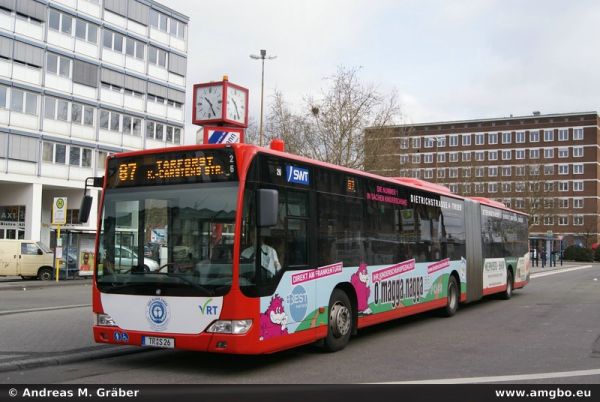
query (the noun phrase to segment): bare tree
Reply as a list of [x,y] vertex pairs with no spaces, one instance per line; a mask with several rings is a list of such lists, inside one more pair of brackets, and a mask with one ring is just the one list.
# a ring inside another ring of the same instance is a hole
[[307,144],[314,157],[321,160],[353,168],[363,169],[365,165],[365,127],[384,127],[395,123],[395,119],[399,117],[400,109],[395,91],[387,96],[380,94],[374,86],[361,83],[358,76],[358,69],[339,67],[335,75],[326,79],[330,86],[327,90],[323,91],[319,98],[308,97],[314,132],[307,139]]
[[282,139],[285,143],[286,151],[292,153],[309,157],[313,156],[310,151],[305,145],[305,139],[312,131],[312,127],[306,116],[298,115],[294,114],[285,100],[282,93],[276,90],[272,96],[272,99],[267,116],[265,128],[265,136],[267,143],[276,138]]

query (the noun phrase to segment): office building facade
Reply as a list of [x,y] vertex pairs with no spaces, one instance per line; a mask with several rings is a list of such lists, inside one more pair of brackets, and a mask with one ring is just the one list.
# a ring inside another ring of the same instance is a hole
[[369,157],[366,169],[382,175],[414,177],[444,185],[459,195],[484,197],[499,201],[514,209],[530,213],[530,239],[532,247],[556,250],[562,245],[577,244],[590,247],[599,241],[599,151],[600,143],[599,118],[597,112],[554,114],[545,115],[535,112],[529,116],[416,124],[366,129],[368,141],[385,141],[387,150],[378,158]]
[[187,29],[188,17],[151,0],[0,0],[0,238],[21,238],[39,240],[48,245],[55,243],[55,226],[51,224],[51,205],[54,197],[67,197],[67,223],[63,228],[65,246],[74,248],[73,257],[78,259],[81,249],[92,250],[97,220],[96,212],[99,190],[93,189],[94,202],[90,219],[86,224],[78,224],[78,209],[82,198],[85,177],[102,176],[106,155],[116,152],[183,145],[187,51]]

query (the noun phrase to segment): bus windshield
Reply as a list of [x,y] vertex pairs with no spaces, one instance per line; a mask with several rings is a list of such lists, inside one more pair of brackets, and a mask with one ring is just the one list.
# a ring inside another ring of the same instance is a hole
[[97,284],[100,291],[108,293],[191,296],[203,296],[222,295],[227,293],[231,284],[234,225],[238,187],[237,183],[204,183],[193,185],[179,185],[136,187],[106,190],[105,194],[97,264]]

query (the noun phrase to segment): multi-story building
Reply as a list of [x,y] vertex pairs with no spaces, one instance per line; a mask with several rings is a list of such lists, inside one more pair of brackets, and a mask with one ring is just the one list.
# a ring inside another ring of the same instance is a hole
[[62,196],[68,199],[68,214],[63,247],[71,247],[71,257],[77,259],[82,248],[90,252],[96,225],[97,190],[92,190],[95,200],[88,224],[78,224],[78,210],[86,177],[102,175],[107,154],[128,150],[173,146],[184,143],[184,113],[187,53],[187,17],[152,0],[0,0],[0,238],[24,238],[38,240],[50,245],[55,242],[54,228],[51,224],[51,205],[54,197]]
[[597,112],[554,114],[543,115],[535,111],[533,115],[490,119],[414,124],[366,129],[366,136],[371,141],[385,143],[385,150],[378,158],[368,157],[366,169],[383,175],[415,177],[447,186],[451,191],[461,195],[485,197],[502,202],[508,206],[530,214],[530,238],[533,247],[557,250],[561,239],[566,244],[580,244],[588,247],[599,241],[600,153],[600,120]]

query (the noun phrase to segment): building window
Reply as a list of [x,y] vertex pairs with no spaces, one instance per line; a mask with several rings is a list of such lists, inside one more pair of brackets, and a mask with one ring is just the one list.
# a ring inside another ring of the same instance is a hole
[[45,162],[59,164],[66,164],[67,146],[62,144],[53,143],[47,142],[43,142],[42,160]]
[[516,143],[524,143],[525,141],[525,132],[523,131],[518,131],[520,132],[516,132]]
[[554,130],[545,130],[544,133],[544,141],[546,142],[550,142],[554,141]]
[[400,141],[400,146],[402,150],[408,149],[409,145],[409,140],[405,138],[402,138]]
[[540,172],[540,166],[538,165],[531,165],[530,167],[529,165],[529,170],[530,176],[539,176]]
[[559,192],[565,192],[569,190],[569,182],[565,181],[562,181],[558,182],[558,188]]
[[544,158],[549,159],[555,158],[554,157],[554,149],[552,148],[545,148],[544,151]]
[[433,170],[431,169],[425,169],[424,172],[424,178],[427,179],[433,179]]
[[575,208],[579,209],[583,208],[584,204],[584,202],[583,198],[574,198],[573,201],[573,208]]
[[152,139],[159,141],[164,141],[164,125],[160,123],[149,121],[147,121],[146,126],[146,137]]
[[533,130],[529,132],[529,142],[539,142],[540,138],[539,131],[537,130]]
[[573,147],[573,157],[583,157],[584,155],[583,147]]
[[494,150],[495,151],[488,151],[488,160],[493,161],[494,161],[498,159],[498,151]]
[[449,188],[452,193],[457,193],[458,191],[458,184],[451,184],[450,183]]
[[471,144],[471,134],[465,134],[463,135],[462,136],[462,145],[465,146],[470,146]]
[[559,216],[558,219],[558,224],[559,226],[563,226],[568,225],[568,216]]
[[554,173],[554,165],[544,165],[544,175],[553,175]]
[[433,148],[434,138],[426,137],[428,138],[424,138],[424,148]]
[[565,164],[559,164],[558,167],[558,174],[561,175],[565,175],[569,174],[569,165]]
[[141,118],[134,117],[126,115],[123,115],[122,119],[123,129],[123,133],[129,135],[137,136],[141,136],[142,122]]
[[449,171],[449,178],[457,178],[458,176],[458,168],[450,168]]
[[72,22],[73,18],[66,14],[61,13],[53,9],[49,9],[49,28],[66,34],[71,35],[72,31]]
[[438,169],[437,170],[437,177],[440,178],[445,178],[445,170],[444,168],[440,168]]
[[183,39],[185,38],[186,24],[175,19],[167,16],[153,9],[150,9],[149,16],[149,21],[151,26],[178,38]]
[[71,120],[73,124],[76,124],[90,126],[94,127],[94,109],[93,107],[76,103],[71,103]]
[[584,185],[583,181],[573,181],[573,191],[579,192],[584,191]]
[[437,136],[439,137],[435,137],[436,143],[437,141],[437,146],[440,148],[442,148],[446,146],[446,137],[444,136]]
[[485,159],[485,152],[483,151],[476,151],[475,154],[475,160],[478,161],[484,161]]
[[484,193],[484,184],[482,183],[476,183],[475,186],[475,193],[478,194]]
[[103,47],[111,50],[118,53],[123,53],[124,46],[123,44],[125,37],[122,35],[105,29],[103,32]]
[[534,148],[529,150],[529,158],[532,159],[539,159],[540,154],[540,150],[538,148]]
[[569,199],[565,198],[561,198],[559,199],[558,200],[558,204],[559,208],[564,209],[570,208],[569,207]]
[[517,166],[515,167],[516,171],[516,176],[523,177],[521,176],[525,176],[525,166]]
[[405,164],[409,163],[409,155],[400,155],[400,162],[401,164]]
[[505,144],[510,144],[512,141],[512,133],[510,132],[503,132],[502,135],[502,143]]
[[503,166],[502,169],[502,176],[505,177],[510,177],[512,174],[512,167],[510,166]]
[[498,168],[495,166],[491,167],[488,167],[488,177],[495,177],[497,176]]
[[60,56],[52,53],[47,53],[46,72],[63,77],[69,79],[71,78],[71,68],[72,60],[64,56]]
[[145,48],[145,44],[141,42],[128,37],[127,36],[126,41],[125,53],[129,56],[137,58],[144,61]]
[[569,156],[569,152],[568,148],[559,148],[558,151],[558,157],[561,158],[567,158]]
[[37,115],[37,107],[38,95],[18,89],[13,87],[11,91],[10,110],[15,112],[27,114],[32,115]]
[[502,191],[506,193],[508,193],[512,191],[512,183],[510,182],[503,182],[502,185]]
[[120,124],[121,114],[117,113],[118,112],[104,110],[100,110],[100,117],[99,121],[100,129],[108,130],[118,132],[120,131]]
[[497,183],[488,183],[488,192],[491,193],[496,193],[497,191]]
[[485,168],[483,167],[476,167],[475,170],[475,176],[478,177],[484,177]]
[[573,225],[578,226],[580,226],[584,225],[584,217],[581,215],[574,215],[573,218]]
[[573,174],[577,174],[577,175],[585,173],[584,172],[584,168],[583,164],[574,164],[573,167]]
[[466,152],[462,152],[462,162],[471,161],[471,152],[469,151],[464,151]]
[[459,158],[458,157],[458,153],[456,152],[453,152],[449,153],[449,162],[458,162]]
[[463,184],[463,192],[464,194],[468,194],[471,193],[471,184]]
[[558,140],[561,141],[568,141],[568,129],[559,129],[558,136]]
[[148,52],[149,52],[149,56],[148,57],[149,63],[154,64],[160,66],[164,68],[167,68],[167,62],[168,64],[167,56],[167,52],[161,49],[155,48],[157,47],[150,46]]
[[493,145],[498,143],[498,134],[496,133],[489,133],[488,136],[488,144]]
[[475,145],[484,145],[485,143],[485,134],[481,133],[475,135]]
[[96,25],[80,19],[76,19],[75,36],[79,39],[95,44],[97,44],[97,40],[98,28]]
[[420,138],[417,137],[412,139],[412,148],[415,149],[419,149],[420,147]]
[[68,121],[69,113],[69,102],[65,100],[49,97],[45,97],[44,107],[45,109],[44,113],[44,117],[53,120]]
[[554,224],[552,216],[545,216],[544,219],[544,225],[549,226]]
[[525,159],[525,150],[521,150],[523,149],[519,150],[515,150],[515,159],[520,160]]
[[458,136],[456,135],[450,135],[449,138],[449,145],[450,147],[454,147],[458,146]]
[[510,150],[502,150],[502,160],[511,160],[512,155],[512,151]]
[[438,153],[437,156],[437,161],[440,162],[445,162],[445,153]]
[[[420,164],[420,154],[412,154],[412,163],[418,164],[419,162]],[[433,155],[431,154],[427,154],[429,155],[430,155],[431,160],[432,161],[428,162],[426,160],[427,155],[425,155],[424,159],[424,163],[432,163],[433,161]]]
[[554,182],[550,181],[546,181],[545,183],[544,181],[544,191],[547,192],[553,192],[554,190]]
[[584,139],[584,135],[583,128],[575,128],[573,131],[573,140],[582,140]]

